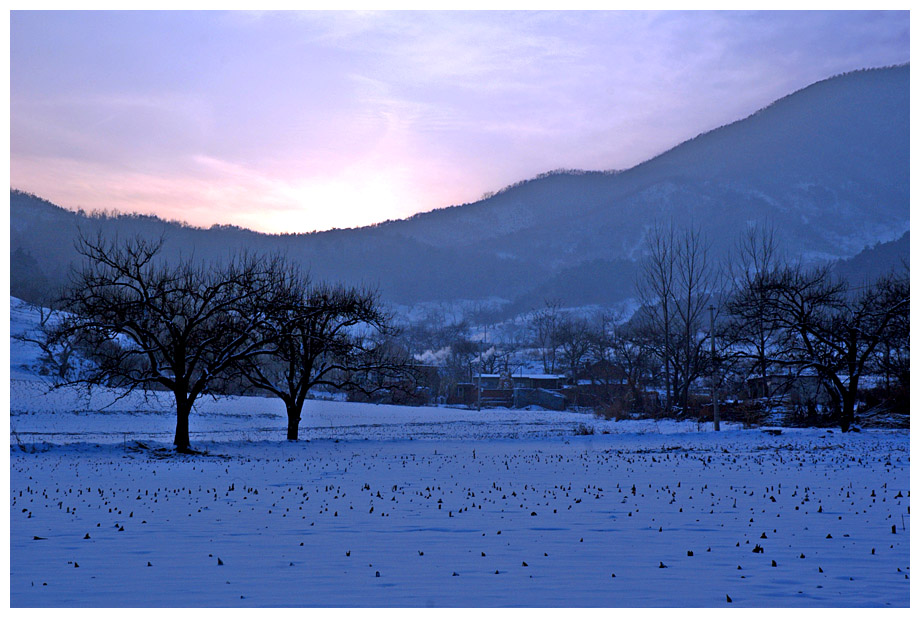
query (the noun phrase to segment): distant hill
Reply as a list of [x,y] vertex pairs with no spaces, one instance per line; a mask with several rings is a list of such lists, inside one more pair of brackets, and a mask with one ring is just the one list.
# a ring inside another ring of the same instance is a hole
[[834,274],[856,286],[862,286],[892,272],[899,273],[909,270],[910,248],[909,231],[899,239],[884,243],[879,242],[849,259],[836,261],[832,267]]
[[633,168],[619,172],[557,172],[524,181],[477,202],[442,209],[365,228],[296,235],[267,235],[227,226],[199,229],[144,216],[93,217],[68,211],[30,195],[11,190],[11,284],[14,295],[34,300],[35,288],[49,289],[61,282],[74,255],[72,247],[77,228],[122,235],[165,233],[170,254],[195,252],[196,257],[216,257],[241,246],[258,251],[283,251],[308,266],[315,277],[377,285],[386,299],[404,304],[464,299],[505,298],[516,308],[539,305],[543,298],[560,298],[568,305],[607,304],[630,298],[645,231],[657,220],[699,226],[711,240],[713,256],[724,254],[735,242],[741,230],[754,222],[775,226],[788,254],[821,261],[851,258],[866,247],[900,238],[909,228],[909,66],[858,71],[824,80],[786,97],[747,118],[699,136]]

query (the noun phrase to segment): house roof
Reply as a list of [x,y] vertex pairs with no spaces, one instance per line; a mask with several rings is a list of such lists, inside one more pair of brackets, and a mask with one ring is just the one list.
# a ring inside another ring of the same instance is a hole
[[[562,379],[566,376],[554,374],[523,374],[515,373],[510,376],[515,379],[524,378],[542,380],[549,380]],[[500,378],[502,374],[474,374],[474,378],[481,378],[485,379],[492,378]]]

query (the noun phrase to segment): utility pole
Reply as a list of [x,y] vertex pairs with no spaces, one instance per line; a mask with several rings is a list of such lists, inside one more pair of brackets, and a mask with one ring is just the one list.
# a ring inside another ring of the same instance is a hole
[[711,349],[712,366],[711,383],[711,395],[713,407],[714,431],[720,431],[720,421],[716,374],[716,352],[714,322],[714,315],[715,307],[711,304],[709,308],[710,314],[710,327]]
[[477,411],[481,411],[482,380],[483,368],[483,348],[485,344],[486,332],[484,324],[483,327],[483,340],[479,347],[479,369],[477,391]]

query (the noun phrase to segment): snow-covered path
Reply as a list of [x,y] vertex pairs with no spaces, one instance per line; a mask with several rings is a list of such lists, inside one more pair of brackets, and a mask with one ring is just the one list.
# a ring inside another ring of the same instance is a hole
[[[11,605],[24,606],[909,606],[909,434],[877,431],[843,435],[823,430],[785,430],[778,436],[738,428],[716,434],[686,430],[658,433],[647,424],[602,422],[595,436],[576,436],[562,423],[510,438],[501,427],[484,425],[482,437],[450,436],[450,425],[440,426],[441,435],[382,438],[366,429],[295,444],[278,440],[204,441],[208,456],[174,456],[159,442],[144,447],[120,442],[41,445],[34,454],[12,448],[10,462]],[[29,415],[19,415],[20,430],[27,430]],[[355,408],[333,403],[345,417]]]

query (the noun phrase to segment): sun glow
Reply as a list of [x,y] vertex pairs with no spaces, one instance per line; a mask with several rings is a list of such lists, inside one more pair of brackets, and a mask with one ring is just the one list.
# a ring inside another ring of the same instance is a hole
[[241,225],[272,233],[295,233],[370,225],[381,220],[402,218],[412,213],[416,208],[405,187],[383,174],[373,174],[354,178],[343,177],[324,179],[317,178],[289,183],[276,181],[273,194],[263,197],[263,204],[259,210],[250,214],[240,210],[238,218],[244,220]]

